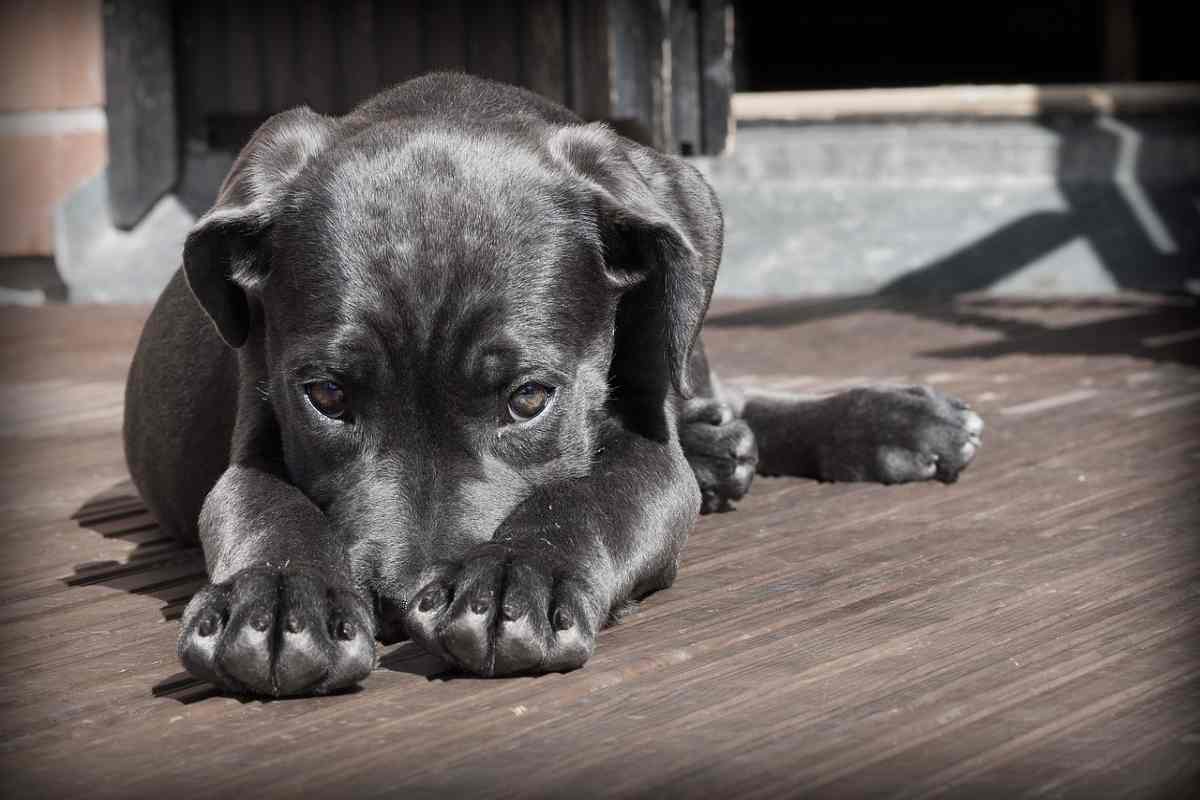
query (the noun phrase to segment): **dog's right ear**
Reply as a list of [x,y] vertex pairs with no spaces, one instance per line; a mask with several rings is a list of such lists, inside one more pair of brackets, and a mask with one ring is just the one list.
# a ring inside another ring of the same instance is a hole
[[262,286],[270,271],[268,233],[290,185],[307,163],[332,141],[337,122],[303,107],[275,115],[261,126],[240,153],[220,189],[216,204],[193,226],[184,246],[183,267],[189,288],[226,343],[234,349],[243,345],[249,334],[250,308],[246,293]]

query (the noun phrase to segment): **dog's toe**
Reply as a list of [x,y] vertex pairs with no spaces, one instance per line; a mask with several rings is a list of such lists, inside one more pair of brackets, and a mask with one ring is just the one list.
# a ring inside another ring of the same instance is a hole
[[259,694],[277,694],[273,682],[271,663],[270,629],[257,630],[247,625],[240,625],[225,644],[220,659],[220,664],[224,673],[230,676],[236,681],[235,685]]
[[471,598],[452,612],[441,634],[443,646],[453,660],[472,673],[489,676],[492,671],[491,646],[491,629],[494,616],[491,601]]
[[919,451],[905,447],[884,446],[878,450],[878,463],[876,468],[882,482],[887,483],[899,483],[930,480],[938,474],[940,457],[935,453]]
[[216,673],[216,652],[228,621],[228,602],[226,593],[222,588],[209,584],[194,595],[183,617],[184,621],[178,644],[178,654],[185,669],[193,675],[216,685],[222,685],[222,680]]
[[688,405],[680,425],[680,442],[700,487],[702,499],[701,513],[710,513],[730,509],[732,501],[740,500],[748,491],[756,470],[758,458],[757,444],[753,433],[744,420],[734,418],[728,406],[714,400],[694,399]]
[[494,673],[501,675],[513,674],[537,669],[542,663],[545,656],[545,636],[535,620],[527,614],[516,620],[503,620],[499,623],[496,633],[494,656]]
[[982,445],[983,419],[962,401],[924,386],[905,387],[873,387],[847,392],[843,416],[834,433],[834,443],[822,451],[820,471],[824,480],[874,480],[889,484],[934,480],[952,484],[976,456]]
[[981,435],[984,429],[984,422],[981,416],[970,409],[963,407],[963,427],[971,438],[978,439]]
[[284,630],[277,656],[279,667],[274,674],[276,693],[283,695],[290,695],[299,693],[306,687],[317,684],[326,672],[328,662],[324,648],[316,640],[310,631],[289,632]]
[[952,483],[958,476],[974,459],[982,446],[982,433],[984,429],[984,422],[981,416],[968,408],[965,404],[950,397],[955,403],[956,414],[948,421],[952,431],[949,437],[951,451],[944,464],[945,478],[940,470],[938,478]]

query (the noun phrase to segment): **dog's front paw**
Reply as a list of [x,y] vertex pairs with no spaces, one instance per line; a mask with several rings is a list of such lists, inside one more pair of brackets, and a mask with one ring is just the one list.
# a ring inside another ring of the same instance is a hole
[[332,586],[318,573],[254,567],[239,571],[229,582],[205,586],[192,599],[184,613],[178,648],[184,667],[194,675],[235,693],[277,696],[319,694],[354,685],[367,676],[374,665],[373,621],[368,607],[355,591]]
[[568,671],[582,666],[593,651],[597,629],[604,613],[579,582],[557,571],[535,554],[492,543],[478,546],[460,562],[440,562],[424,572],[408,610],[405,624],[409,635],[429,652],[470,673],[486,676]]
[[744,420],[735,418],[729,406],[709,398],[696,398],[688,402],[680,421],[679,432],[681,446],[701,489],[702,501],[701,514],[731,509],[731,501],[739,500],[746,495],[753,479],[758,459],[758,452],[753,432]]
[[874,387],[853,390],[830,399],[840,405],[832,422],[831,442],[820,450],[821,478],[825,480],[872,480],[891,484],[935,479],[945,483],[953,483],[974,458],[981,445],[983,420],[962,401],[924,386]]

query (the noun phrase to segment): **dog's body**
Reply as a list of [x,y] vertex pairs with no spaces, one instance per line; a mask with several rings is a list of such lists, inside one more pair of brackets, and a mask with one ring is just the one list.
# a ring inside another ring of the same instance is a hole
[[211,583],[195,596],[184,615],[179,654],[190,671],[232,690],[277,695],[327,691],[358,682],[373,667],[374,639],[407,635],[458,668],[487,675],[572,669],[588,659],[598,631],[626,602],[672,583],[680,551],[699,509],[717,510],[744,495],[755,470],[833,480],[953,480],[975,453],[981,422],[959,402],[917,387],[863,389],[823,399],[723,396],[696,341],[721,256],[722,223],[718,201],[696,170],[679,160],[639,146],[523,90],[457,75],[431,75],[403,84],[336,120],[301,109],[272,117],[241,152],[214,206],[189,235],[183,265],[148,320],[130,373],[125,446],[133,479],[166,530],[203,544]]

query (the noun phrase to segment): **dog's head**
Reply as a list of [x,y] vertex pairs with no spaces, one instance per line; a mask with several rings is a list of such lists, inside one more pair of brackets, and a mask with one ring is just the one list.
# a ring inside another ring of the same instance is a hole
[[[709,298],[719,256],[719,212],[706,186],[689,167],[629,143],[599,125],[551,126],[526,120],[480,128],[398,120],[373,122],[331,119],[301,108],[270,119],[242,151],[210,212],[198,221],[185,246],[184,266],[189,286],[227,344],[240,349],[243,375],[256,375],[277,430],[285,473],[346,533],[360,581],[388,580],[374,589],[402,596],[404,582],[434,558],[452,556],[471,543],[487,539],[533,486],[587,474],[605,425],[624,424],[652,437],[673,437],[672,399],[686,390],[688,358]],[[715,220],[689,220],[699,202]]]

